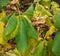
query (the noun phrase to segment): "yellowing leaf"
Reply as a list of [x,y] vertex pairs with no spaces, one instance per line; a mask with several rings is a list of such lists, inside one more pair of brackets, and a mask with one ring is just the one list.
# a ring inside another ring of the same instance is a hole
[[51,21],[51,19],[47,18],[46,21],[46,25],[51,26],[53,25]]
[[49,30],[47,32],[45,36],[47,38],[51,35],[56,31],[56,28],[53,26],[51,26]]
[[4,10],[1,14],[0,12],[0,20],[4,18],[6,16],[6,12]]
[[4,26],[5,24],[4,23],[0,21],[0,44],[3,44],[4,39],[3,41],[3,36]]
[[45,7],[50,8],[51,4],[51,0],[42,0],[42,3]]
[[16,16],[17,19],[21,18],[19,17],[21,16]]
[[38,14],[39,16],[41,12],[37,10],[35,10],[34,13],[33,17],[37,18],[38,16]]

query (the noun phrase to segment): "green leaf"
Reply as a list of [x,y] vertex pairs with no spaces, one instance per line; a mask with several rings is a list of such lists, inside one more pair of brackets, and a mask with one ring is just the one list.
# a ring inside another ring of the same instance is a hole
[[51,4],[52,5],[51,8],[52,12],[53,10],[53,14],[55,14],[55,13],[60,11],[59,4],[53,1]]
[[33,54],[31,55],[34,56],[42,56],[42,52],[44,48],[44,41],[40,41],[40,42],[36,48]]
[[40,11],[43,9],[41,8],[39,3],[37,3],[35,9],[35,10]]
[[8,4],[9,0],[0,0],[0,9],[4,6],[6,6]]
[[22,14],[25,15],[30,18],[33,16],[34,10],[33,4]]
[[23,21],[24,18],[20,18],[20,24],[17,36],[16,37],[16,46],[19,52],[23,53],[27,50],[28,46],[28,38],[27,34],[26,27]]
[[52,52],[53,40],[49,40],[51,41],[48,41],[48,49],[51,53]]
[[[22,15],[20,19],[20,25],[17,36],[16,37],[16,42],[17,46],[16,44],[18,50],[23,53],[27,50],[28,46],[28,37],[35,38],[36,40],[37,36],[38,36],[36,31],[32,25],[31,21],[23,15]],[[34,33],[33,34],[33,32],[34,32]]]
[[14,13],[10,18],[5,28],[4,32],[4,36],[6,36],[10,34],[14,29],[15,31],[16,25],[17,27],[17,22],[18,22]]
[[52,16],[52,14],[41,5],[38,3],[37,2],[35,9],[35,10],[40,12],[40,14],[44,16],[45,15]]
[[42,0],[34,0],[34,2],[40,2]]
[[7,16],[0,21],[4,21],[2,22],[7,23],[10,18],[12,15],[13,14],[11,14]]
[[59,8],[59,4],[57,2],[53,1],[52,0],[51,5],[55,8]]
[[42,52],[42,56],[48,56],[46,47],[45,46]]
[[9,34],[6,36],[4,36],[4,40],[6,40],[7,41],[12,39],[15,38],[15,37],[17,34],[19,27],[20,24],[18,23],[20,22],[18,18],[17,20],[17,25],[15,29]]
[[51,2],[51,0],[42,0],[42,4],[46,7],[50,8]]
[[59,4],[57,2],[53,1],[51,3],[51,6],[52,4],[51,8],[53,11],[54,13],[56,9],[59,8]]
[[55,55],[56,56],[60,56],[60,31],[59,31],[57,32],[56,33],[54,39],[52,50],[52,51]]
[[60,11],[56,11],[55,15],[53,17],[54,25],[59,31],[60,29]]
[[23,20],[26,25],[27,31],[28,36],[31,38],[32,38],[36,39],[38,36],[38,34],[36,30],[32,25],[32,23],[28,17],[26,16],[23,17],[26,19]]

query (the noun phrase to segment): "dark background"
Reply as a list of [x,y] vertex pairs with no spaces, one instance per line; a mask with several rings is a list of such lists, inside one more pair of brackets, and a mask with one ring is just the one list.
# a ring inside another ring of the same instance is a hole
[[53,0],[55,1],[60,4],[60,0]]

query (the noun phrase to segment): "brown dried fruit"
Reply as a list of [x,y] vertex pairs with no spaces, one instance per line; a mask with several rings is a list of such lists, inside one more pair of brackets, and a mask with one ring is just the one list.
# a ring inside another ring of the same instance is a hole
[[32,18],[32,22],[33,26],[37,26],[43,24],[45,24],[45,18],[41,16],[40,16],[36,18]]
[[19,2],[19,0],[13,0],[9,3],[12,4],[18,4]]

